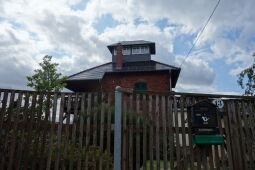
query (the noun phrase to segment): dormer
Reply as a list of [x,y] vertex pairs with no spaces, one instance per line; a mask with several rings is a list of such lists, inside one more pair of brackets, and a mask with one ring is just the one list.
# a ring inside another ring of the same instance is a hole
[[112,55],[112,62],[115,63],[116,63],[117,50],[117,46],[120,45],[122,46],[122,54],[123,54],[122,58],[122,62],[124,63],[129,62],[146,61],[150,61],[151,59],[151,55],[154,55],[156,51],[155,47],[155,43],[153,42],[141,40],[136,40],[138,41],[124,41],[107,46]]

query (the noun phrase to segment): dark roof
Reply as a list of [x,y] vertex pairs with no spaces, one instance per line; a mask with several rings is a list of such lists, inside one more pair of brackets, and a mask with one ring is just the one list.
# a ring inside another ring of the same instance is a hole
[[172,87],[175,87],[176,82],[177,82],[180,71],[180,68],[169,65],[152,60],[148,61],[138,62],[133,62],[125,63],[122,68],[121,70],[117,70],[114,63],[110,62],[99,66],[88,69],[73,75],[69,76],[67,82],[69,81],[94,80],[99,80],[103,78],[106,72],[107,73],[126,72],[131,72],[152,71],[156,71],[171,70],[172,80]]
[[133,41],[123,41],[109,45],[107,46],[110,51],[112,52],[114,46],[115,48],[119,43],[124,46],[129,46],[144,45],[148,45],[150,46],[150,50],[151,54],[155,54],[156,53],[155,44],[156,43],[148,41],[140,40],[137,40]]
[[120,43],[123,45],[135,45],[148,44],[155,43],[153,42],[141,40],[136,40],[134,41],[123,41],[109,45],[107,46],[116,46]]

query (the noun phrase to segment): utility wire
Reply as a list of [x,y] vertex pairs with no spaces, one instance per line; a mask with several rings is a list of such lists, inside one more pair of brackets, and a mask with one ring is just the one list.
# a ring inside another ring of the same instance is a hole
[[183,60],[180,66],[181,68],[183,64],[187,59],[191,53],[193,49],[198,41],[203,32],[211,19],[217,8],[219,6],[220,0],[218,0],[218,1],[213,10],[206,23],[202,29],[201,30],[199,34],[196,39],[192,45],[192,46],[188,52],[186,56]]

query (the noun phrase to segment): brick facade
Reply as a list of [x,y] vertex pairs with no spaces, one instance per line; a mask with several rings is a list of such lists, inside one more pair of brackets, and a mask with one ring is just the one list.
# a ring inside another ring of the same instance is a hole
[[100,87],[98,87],[94,86],[94,87],[106,92],[112,92],[114,91],[116,86],[120,86],[124,88],[134,88],[134,84],[137,82],[142,81],[140,82],[145,82],[147,85],[148,90],[155,91],[169,91],[170,89],[170,75],[168,71],[160,71],[156,72],[134,72],[116,73],[106,74],[100,83]]

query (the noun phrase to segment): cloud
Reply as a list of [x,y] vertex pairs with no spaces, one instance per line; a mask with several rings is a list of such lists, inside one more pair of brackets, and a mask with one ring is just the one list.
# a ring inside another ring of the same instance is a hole
[[[38,63],[45,54],[54,55],[54,61],[59,63],[59,70],[64,74],[69,75],[88,68],[111,60],[110,54],[106,46],[109,44],[124,40],[133,40],[142,39],[156,42],[157,52],[153,59],[173,65],[179,66],[184,56],[173,51],[176,37],[184,35],[185,38],[183,46],[189,48],[217,2],[217,0],[206,1],[200,0],[194,0],[191,2],[187,0],[170,1],[160,0],[156,1],[150,0],[142,0],[138,1],[132,0],[114,1],[116,0],[92,0],[88,1],[84,8],[74,9],[73,7],[85,2],[81,0],[64,0],[54,1],[46,0],[44,1],[32,0],[27,1],[19,0],[0,1],[0,78],[6,80],[0,82],[0,87],[10,87],[25,88],[26,81],[24,76],[32,74],[33,70],[38,67]],[[248,66],[253,60],[251,55],[255,47],[255,22],[255,10],[253,9],[255,5],[255,1],[249,0],[242,2],[238,0],[223,0],[220,4],[217,10],[191,55],[183,65],[180,80],[178,83],[178,89],[187,90],[211,89],[208,91],[217,91],[218,89],[213,86],[215,79],[215,68],[209,63],[219,59],[223,59],[223,64],[230,66],[229,75],[236,75],[239,71]],[[116,25],[109,27],[106,24],[104,31],[99,31],[96,26],[101,24],[97,22],[105,15],[109,15],[112,20],[116,21]],[[164,26],[159,27],[156,22],[164,20]]]

